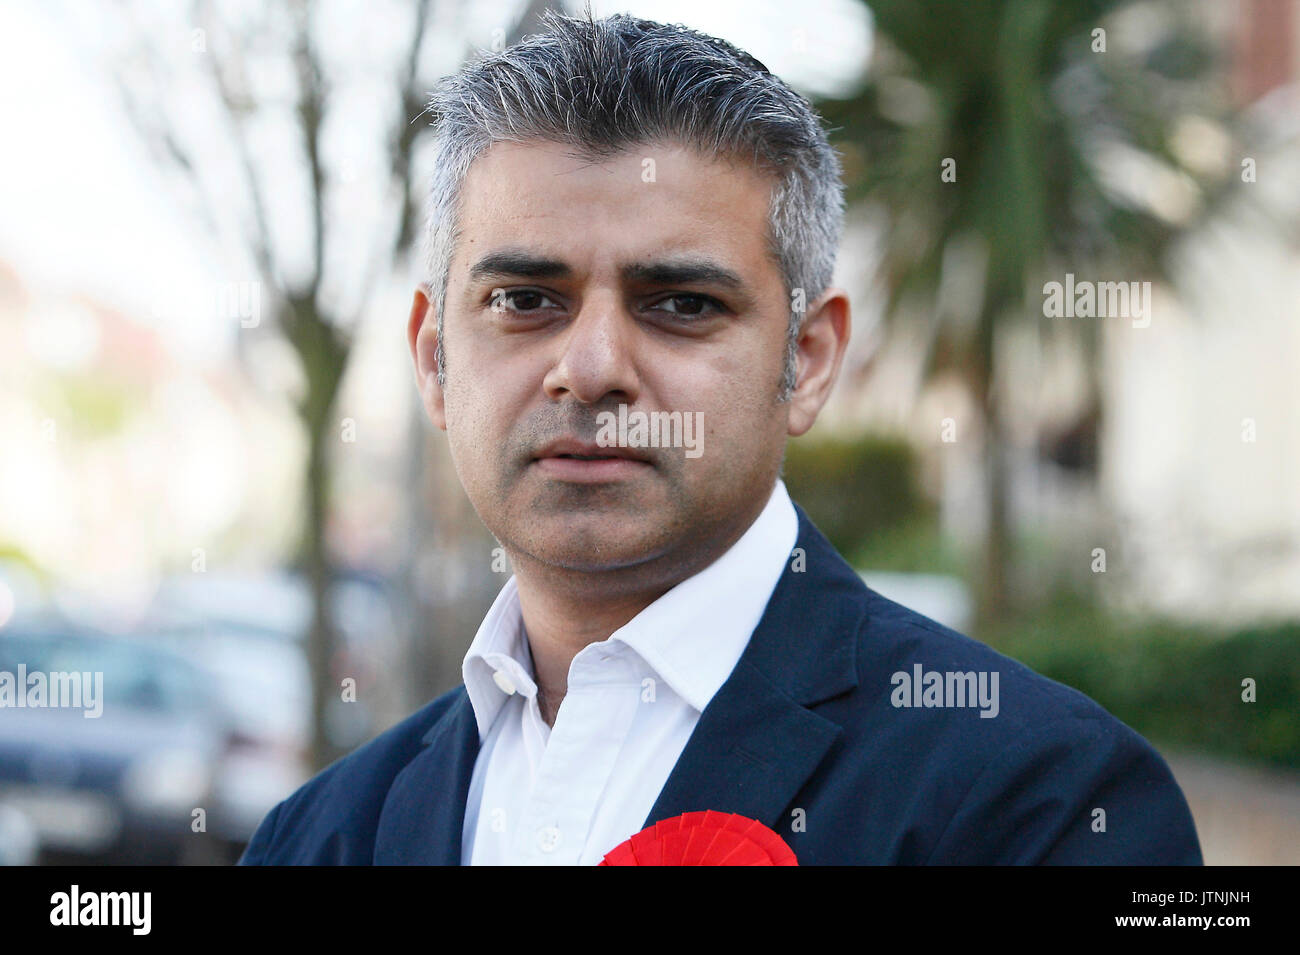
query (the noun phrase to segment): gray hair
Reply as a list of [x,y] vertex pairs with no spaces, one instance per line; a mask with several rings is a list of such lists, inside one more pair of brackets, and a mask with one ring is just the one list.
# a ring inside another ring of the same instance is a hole
[[811,104],[754,58],[723,40],[686,28],[618,14],[600,19],[576,19],[548,10],[541,17],[546,30],[498,52],[484,52],[438,84],[428,103],[435,139],[425,258],[439,326],[436,357],[439,383],[446,384],[442,323],[452,251],[460,237],[459,214],[462,186],[473,160],[497,141],[546,141],[572,146],[579,154],[597,159],[648,142],[672,141],[705,153],[750,156],[756,167],[776,176],[768,218],[767,247],[781,271],[791,308],[780,400],[788,400],[795,383],[796,347],[804,307],[829,287],[843,227],[844,203],[841,165]]

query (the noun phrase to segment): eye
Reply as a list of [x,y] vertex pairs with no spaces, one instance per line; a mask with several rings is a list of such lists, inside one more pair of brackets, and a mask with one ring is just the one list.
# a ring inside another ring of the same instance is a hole
[[518,289],[512,290],[494,289],[489,299],[489,307],[495,312],[513,312],[521,314],[527,314],[541,309],[545,307],[542,303],[549,303],[555,307],[559,307],[556,303],[543,293],[534,289]]
[[[679,302],[679,307],[666,310],[670,314],[680,318],[699,318],[725,311],[725,306],[720,301],[708,296],[697,294],[679,294],[660,300],[657,307],[669,302]],[[680,307],[683,303],[685,307]]]

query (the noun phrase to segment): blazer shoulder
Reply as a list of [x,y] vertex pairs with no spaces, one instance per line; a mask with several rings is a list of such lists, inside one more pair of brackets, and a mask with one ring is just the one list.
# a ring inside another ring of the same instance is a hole
[[883,745],[900,778],[910,778],[946,823],[933,832],[924,861],[1011,862],[1201,863],[1199,844],[1186,801],[1165,761],[1148,741],[1085,694],[1042,675],[997,650],[872,591],[864,585],[865,610],[857,636],[858,703],[845,710],[849,747],[878,752]]
[[344,865],[370,864],[379,816],[393,780],[421,750],[425,734],[466,690],[461,684],[322,770],[274,807],[262,821],[241,858],[240,865],[340,864]]
[[1045,676],[991,646],[944,625],[863,586],[866,611],[857,635],[858,679],[865,689],[889,687],[891,707],[926,712],[990,731],[995,744],[1003,739],[1021,738],[1050,723],[1071,718],[1124,726],[1119,720],[1082,692]]

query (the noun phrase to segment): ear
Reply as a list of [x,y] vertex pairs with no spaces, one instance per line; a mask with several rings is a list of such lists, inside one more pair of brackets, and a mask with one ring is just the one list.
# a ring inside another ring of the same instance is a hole
[[788,429],[789,436],[800,436],[810,429],[829,395],[838,375],[851,332],[850,304],[848,294],[842,288],[829,288],[810,305],[800,330],[796,354],[797,381],[789,402]]
[[433,424],[441,430],[446,430],[446,422],[443,390],[438,381],[436,356],[437,344],[437,319],[436,310],[431,300],[431,288],[422,282],[416,289],[408,322],[407,337],[414,365],[416,381],[423,405]]

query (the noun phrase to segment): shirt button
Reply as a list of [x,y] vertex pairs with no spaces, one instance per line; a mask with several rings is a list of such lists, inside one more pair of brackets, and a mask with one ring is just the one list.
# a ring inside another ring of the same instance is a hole
[[513,695],[516,691],[516,686],[507,674],[502,670],[495,670],[493,674],[493,680],[500,689],[508,695]]
[[552,825],[538,830],[537,837],[537,843],[540,850],[549,853],[554,851],[558,847],[561,836],[560,830]]

